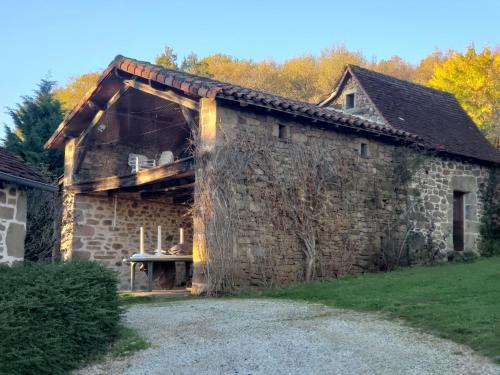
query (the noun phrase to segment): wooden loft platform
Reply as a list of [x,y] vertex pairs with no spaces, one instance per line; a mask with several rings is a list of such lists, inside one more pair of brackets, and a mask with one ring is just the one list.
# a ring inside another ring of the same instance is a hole
[[130,174],[122,176],[114,176],[96,179],[95,180],[73,184],[68,187],[70,191],[77,193],[84,193],[110,191],[113,190],[147,192],[163,190],[183,186],[187,186],[191,188],[194,181],[194,157],[187,157],[189,158],[180,159],[169,164],[148,169],[141,170],[135,174]]

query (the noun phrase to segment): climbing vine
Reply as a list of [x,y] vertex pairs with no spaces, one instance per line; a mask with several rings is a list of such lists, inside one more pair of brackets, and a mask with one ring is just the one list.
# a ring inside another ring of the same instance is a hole
[[[381,270],[388,270],[417,261],[433,262],[439,249],[434,242],[434,227],[418,228],[416,216],[422,215],[422,201],[414,192],[415,178],[431,155],[411,148],[397,147],[391,157],[393,168],[375,174],[371,163],[365,162],[348,148],[332,145],[332,140],[308,137],[295,141],[246,132],[243,127],[236,132],[219,130],[216,146],[206,147],[198,137],[193,140],[197,167],[195,195],[193,210],[203,268],[203,275],[209,295],[230,292],[238,287],[244,271],[250,276],[252,285],[268,287],[274,284],[284,254],[296,254],[296,248],[303,254],[303,275],[297,278],[308,282],[321,277],[342,276],[364,268],[367,262],[373,264],[373,254],[377,253],[376,266]],[[410,242],[419,235],[424,240],[419,253],[410,253]],[[374,219],[369,232],[357,221],[357,217]],[[380,186],[380,181],[391,177],[392,191]],[[379,253],[369,244],[381,244]],[[384,233],[378,242],[375,234]],[[426,224],[433,222],[425,217]]]
[[[286,151],[291,158],[276,157],[276,140],[265,138],[256,139],[243,133],[237,135],[222,132],[217,146],[206,150],[199,139],[195,139],[197,167],[196,185],[193,213],[198,223],[204,268],[204,274],[209,294],[216,294],[236,289],[240,267],[237,239],[242,226],[247,226],[241,217],[241,211],[253,207],[260,211],[251,218],[255,228],[266,228],[262,231],[277,233],[273,240],[266,239],[254,232],[249,240],[253,248],[247,256],[252,256],[254,269],[260,276],[260,285],[271,286],[276,265],[271,252],[270,243],[285,253],[290,250],[284,238],[290,236],[296,238],[304,258],[304,268],[303,281],[313,281],[322,272],[320,261],[322,235],[336,231],[346,233],[350,219],[349,214],[357,203],[352,197],[355,190],[356,180],[349,177],[356,165],[355,160],[325,151],[327,145],[317,139],[312,142],[300,143],[287,142]],[[336,275],[348,274],[354,265],[360,247],[351,238],[345,238],[336,250]]]

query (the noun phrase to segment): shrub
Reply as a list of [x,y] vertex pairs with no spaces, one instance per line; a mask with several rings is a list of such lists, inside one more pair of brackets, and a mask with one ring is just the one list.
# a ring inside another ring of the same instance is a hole
[[468,250],[466,250],[461,252],[453,251],[449,251],[447,254],[447,258],[449,262],[464,262],[468,263],[473,262],[478,259],[478,255],[472,251]]
[[488,257],[492,256],[496,256],[500,255],[500,238],[486,238],[482,239],[480,248],[481,250],[481,255]]
[[106,350],[118,333],[121,310],[116,291],[117,281],[114,272],[94,262],[69,262],[56,264],[46,263],[23,263],[8,267],[0,267],[0,374],[63,374],[84,363]]
[[500,175],[500,169],[496,169],[491,172],[484,196],[484,207],[485,211],[481,223],[481,235],[482,239],[480,245],[480,251],[482,256],[493,256],[500,255]]

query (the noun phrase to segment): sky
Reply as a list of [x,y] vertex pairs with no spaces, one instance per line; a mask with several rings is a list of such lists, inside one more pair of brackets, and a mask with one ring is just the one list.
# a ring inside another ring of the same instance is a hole
[[[23,95],[30,95],[42,78],[49,78],[63,84],[71,77],[105,68],[117,54],[152,62],[167,44],[179,54],[179,60],[193,50],[201,57],[218,51],[240,58],[261,59],[272,58],[278,61],[306,53],[319,54],[322,50],[340,43],[352,50],[359,50],[368,58],[388,58],[396,54],[415,64],[437,48],[444,50],[452,49],[463,51],[471,42],[480,48],[486,44],[493,46],[500,45],[500,1],[496,0],[405,0],[364,0],[322,1],[316,0],[260,1],[211,1],[123,0],[119,1],[97,0],[76,1],[68,0],[0,0],[0,70],[2,77],[0,84],[0,124],[13,124],[5,109],[15,107]],[[0,137],[4,136],[1,126]]]

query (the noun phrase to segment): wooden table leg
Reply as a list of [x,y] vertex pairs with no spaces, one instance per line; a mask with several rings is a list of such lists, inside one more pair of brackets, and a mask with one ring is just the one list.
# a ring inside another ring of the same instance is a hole
[[193,281],[190,278],[191,275],[193,262],[191,261],[186,261],[185,264],[185,273],[186,287],[190,287],[191,285],[189,284]]
[[131,291],[134,291],[135,287],[135,272],[136,264],[135,262],[131,262],[130,265],[131,272],[130,277],[130,283]]
[[153,288],[153,262],[148,262],[148,291],[151,292]]

